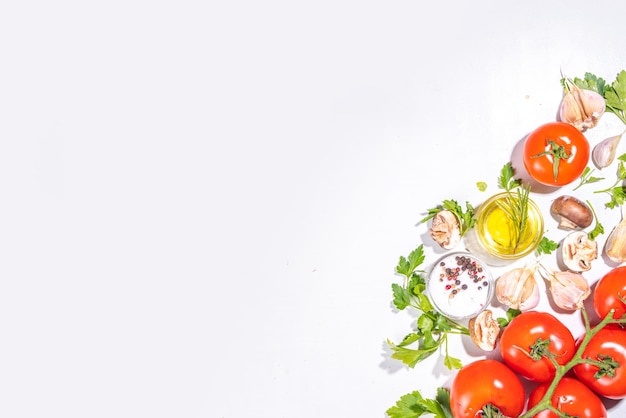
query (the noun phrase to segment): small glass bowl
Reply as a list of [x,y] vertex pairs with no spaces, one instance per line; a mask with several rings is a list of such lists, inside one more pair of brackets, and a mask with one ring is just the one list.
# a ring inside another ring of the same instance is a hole
[[[544,232],[544,221],[540,209],[532,199],[528,200],[527,225],[517,244],[511,242],[511,238],[513,234],[514,227],[511,222],[510,218],[500,206],[500,204],[506,204],[507,199],[511,198],[507,192],[502,192],[490,197],[479,206],[476,212],[477,221],[468,240],[473,240],[480,246],[480,250],[475,249],[477,254],[486,254],[486,261],[493,266],[522,258],[532,253],[540,243]],[[514,193],[512,198],[516,198]],[[491,262],[494,258],[496,262]]]
[[428,274],[426,285],[426,291],[434,308],[446,317],[455,320],[462,320],[473,318],[489,306],[493,298],[495,289],[494,280],[488,267],[484,262],[468,252],[454,252],[443,256],[434,263]]

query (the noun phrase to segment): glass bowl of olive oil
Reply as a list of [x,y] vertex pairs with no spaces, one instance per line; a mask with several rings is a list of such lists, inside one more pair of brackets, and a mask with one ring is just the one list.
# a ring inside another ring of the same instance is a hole
[[[531,253],[536,249],[542,238],[544,230],[544,221],[540,210],[536,203],[528,197],[520,203],[520,194],[513,192],[502,192],[489,198],[480,205],[476,212],[476,224],[474,228],[472,240],[483,250],[477,252],[487,256],[487,263],[490,259],[492,264],[501,264],[522,258]],[[516,213],[512,216],[511,210]]]

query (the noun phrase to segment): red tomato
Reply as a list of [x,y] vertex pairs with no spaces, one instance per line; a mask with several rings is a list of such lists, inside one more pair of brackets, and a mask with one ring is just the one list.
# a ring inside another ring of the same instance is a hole
[[[556,387],[551,399],[551,405],[570,416],[582,418],[607,418],[607,413],[606,408],[600,398],[591,390],[581,382],[573,378],[564,377],[559,382]],[[536,387],[531,393],[528,400],[528,411],[540,402],[546,393],[550,383],[546,382]],[[544,410],[533,417],[535,418],[558,418],[558,415],[548,410]]]
[[452,413],[455,418],[477,417],[484,407],[490,404],[497,408],[507,417],[517,417],[523,412],[525,401],[525,393],[523,385],[515,373],[503,363],[493,359],[481,359],[473,362],[463,367],[454,378],[450,391],[450,404]]
[[[621,399],[626,397],[626,331],[613,327],[601,329],[589,342],[582,354],[581,358],[599,361],[603,358],[610,358],[610,360],[615,362],[615,367],[597,377],[596,375],[600,370],[599,366],[586,363],[576,365],[573,369],[578,379],[591,389],[600,395],[612,399]],[[582,341],[582,337],[578,341],[578,345]]]
[[562,122],[551,122],[540,126],[528,135],[524,144],[523,161],[528,174],[535,180],[540,183],[551,186],[561,186],[569,184],[580,177],[589,161],[590,155],[590,146],[588,140],[580,131],[570,124]]
[[622,266],[613,269],[604,275],[597,283],[594,291],[593,302],[594,308],[600,319],[604,319],[611,309],[616,309],[612,317],[618,318],[626,314],[626,305],[622,299],[626,297],[626,266]]
[[516,316],[503,331],[500,342],[500,349],[503,360],[510,368],[525,378],[533,381],[544,382],[552,380],[556,371],[553,363],[543,353],[551,352],[556,362],[562,365],[568,362],[576,352],[576,342],[570,330],[554,316],[546,312],[528,311]]

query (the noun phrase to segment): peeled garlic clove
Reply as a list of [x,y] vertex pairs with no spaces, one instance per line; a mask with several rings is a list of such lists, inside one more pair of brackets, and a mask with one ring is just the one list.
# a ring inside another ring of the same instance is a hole
[[475,317],[469,320],[468,325],[469,331],[473,342],[481,349],[485,351],[494,351],[500,331],[500,326],[490,310],[485,310]]
[[522,311],[531,309],[537,306],[539,302],[539,289],[535,277],[536,267],[524,267],[522,268],[516,268],[501,275],[496,281],[495,293],[499,302],[513,309],[517,309]]
[[624,217],[625,206],[622,206],[622,219],[613,229],[607,238],[605,244],[605,253],[610,260],[616,263],[623,263],[626,259],[626,220]]
[[594,127],[605,111],[606,106],[606,102],[603,96],[598,93],[591,90],[581,89],[570,80],[566,79],[564,84],[565,90],[565,94],[561,103],[559,115],[561,121],[571,124],[581,131]]
[[566,310],[576,310],[582,308],[585,300],[589,297],[591,291],[588,282],[581,274],[569,271],[549,271],[545,268],[541,270],[542,274],[550,282],[550,292],[552,299],[557,306]]
[[594,146],[592,153],[592,158],[595,165],[600,169],[607,167],[614,161],[617,152],[617,148],[624,132],[621,133],[621,134],[614,136],[608,138],[600,142]]
[[580,230],[569,234],[564,238],[561,246],[563,262],[570,270],[577,272],[587,271],[591,269],[591,262],[597,258],[598,254],[598,247],[596,241],[589,239],[588,234]]
[[459,221],[455,215],[450,210],[440,210],[433,218],[430,233],[431,237],[444,249],[452,249],[459,243],[461,238]]

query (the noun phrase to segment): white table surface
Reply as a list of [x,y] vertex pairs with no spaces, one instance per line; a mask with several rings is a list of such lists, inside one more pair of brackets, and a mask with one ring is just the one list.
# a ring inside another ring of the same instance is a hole
[[[436,355],[411,371],[390,357],[384,340],[399,341],[411,328],[415,316],[392,309],[391,284],[402,279],[393,274],[398,258],[424,242],[430,262],[439,252],[428,238],[426,225],[417,225],[425,210],[449,198],[477,204],[497,188],[497,176],[519,141],[535,127],[555,119],[562,92],[560,75],[583,76],[587,70],[610,81],[626,66],[625,32],[626,2],[548,1],[501,2],[335,1],[301,2],[101,1],[0,1],[0,417],[183,417],[187,418],[300,417],[382,417],[402,394],[419,389],[427,398],[453,377]],[[607,113],[588,138],[597,141],[620,131],[620,122]],[[449,350],[466,361],[480,357],[459,337]],[[587,277],[593,283],[609,268],[599,261]],[[617,211],[602,212],[607,230],[620,220]],[[610,415],[626,414],[626,405],[612,404]],[[475,181],[488,182],[488,192],[478,192]],[[545,204],[557,194],[543,194],[536,199]],[[575,331],[578,317],[565,315]],[[605,198],[590,196],[598,209]]]

